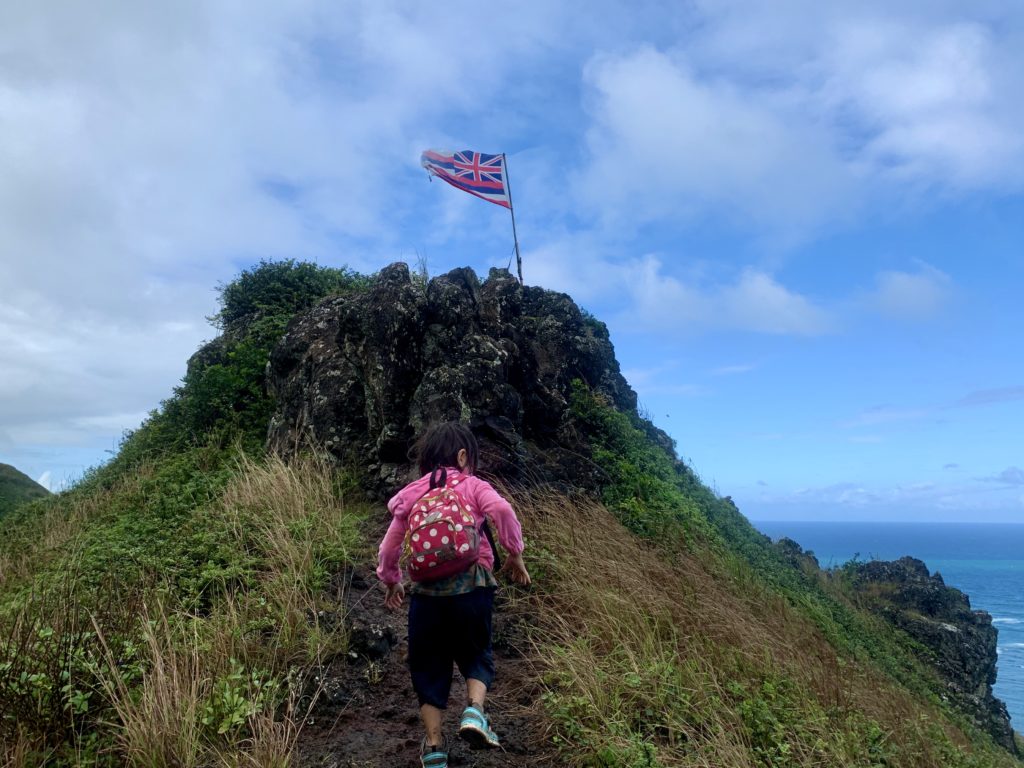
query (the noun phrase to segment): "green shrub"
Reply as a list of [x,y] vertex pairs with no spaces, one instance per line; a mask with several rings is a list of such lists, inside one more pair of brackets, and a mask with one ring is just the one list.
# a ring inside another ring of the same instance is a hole
[[223,446],[239,441],[249,452],[261,449],[275,401],[265,387],[265,370],[271,352],[294,316],[326,297],[364,289],[369,279],[345,268],[331,268],[287,259],[279,262],[262,261],[255,267],[242,271],[236,279],[219,288],[220,311],[209,319],[223,334],[194,354],[180,386],[153,412],[139,429],[126,433],[112,466],[126,468],[168,451],[213,443]]
[[264,260],[254,267],[243,271],[231,282],[218,287],[220,310],[210,320],[220,329],[227,330],[261,317],[282,316],[290,317],[303,310],[311,307],[323,297],[365,287],[369,279],[345,267],[337,268],[326,267],[307,262],[299,262],[290,259],[276,262]]

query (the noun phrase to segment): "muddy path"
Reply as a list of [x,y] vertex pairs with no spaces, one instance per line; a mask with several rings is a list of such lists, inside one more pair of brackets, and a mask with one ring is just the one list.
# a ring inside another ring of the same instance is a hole
[[[405,610],[393,613],[383,607],[383,590],[369,565],[361,565],[337,577],[345,600],[344,620],[350,629],[348,653],[331,659],[310,684],[317,694],[298,740],[298,765],[302,768],[418,768],[422,729],[406,663],[407,633]],[[502,766],[559,766],[539,712],[538,693],[526,635],[529,600],[509,600],[509,586],[501,586],[496,597],[493,635],[497,678],[487,701],[488,716],[503,745],[501,749],[472,752],[457,736],[458,721],[465,703],[465,684],[456,669],[444,730],[450,740],[450,765],[495,768]]]

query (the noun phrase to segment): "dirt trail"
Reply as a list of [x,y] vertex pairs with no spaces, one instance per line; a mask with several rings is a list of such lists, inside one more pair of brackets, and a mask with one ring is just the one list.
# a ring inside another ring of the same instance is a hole
[[[407,635],[405,611],[391,613],[383,607],[383,593],[370,567],[362,566],[345,574],[346,621],[351,628],[349,654],[331,660],[315,683],[321,691],[301,733],[298,748],[301,768],[418,768],[422,729],[406,663]],[[472,751],[455,736],[465,697],[465,684],[456,670],[444,732],[450,737],[450,765],[495,768],[503,766],[555,766],[560,764],[536,714],[536,688],[523,628],[523,617],[509,610],[502,586],[496,598],[493,632],[497,679],[487,703],[489,717],[502,742],[502,750]]]

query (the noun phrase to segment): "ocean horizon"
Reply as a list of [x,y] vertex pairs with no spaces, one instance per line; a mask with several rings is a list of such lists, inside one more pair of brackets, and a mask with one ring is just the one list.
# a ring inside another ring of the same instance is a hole
[[993,687],[995,695],[1006,703],[1014,729],[1024,729],[1024,523],[964,523],[802,521],[750,520],[756,528],[773,539],[788,537],[813,553],[823,568],[836,567],[856,557],[861,560],[893,560],[907,555],[924,561],[932,573],[939,572],[945,583],[967,593],[972,609],[988,611],[998,631],[997,681]]

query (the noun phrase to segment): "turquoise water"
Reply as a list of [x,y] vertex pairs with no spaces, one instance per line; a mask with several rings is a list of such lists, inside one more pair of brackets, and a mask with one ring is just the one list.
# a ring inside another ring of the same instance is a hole
[[876,559],[892,560],[908,554],[923,560],[932,572],[939,571],[946,583],[968,593],[972,608],[989,611],[999,632],[996,695],[1006,703],[1015,729],[1024,731],[1024,525],[947,523],[941,524],[752,521],[757,528],[774,539],[785,536],[814,552],[823,567],[839,565],[857,555],[861,560]]

